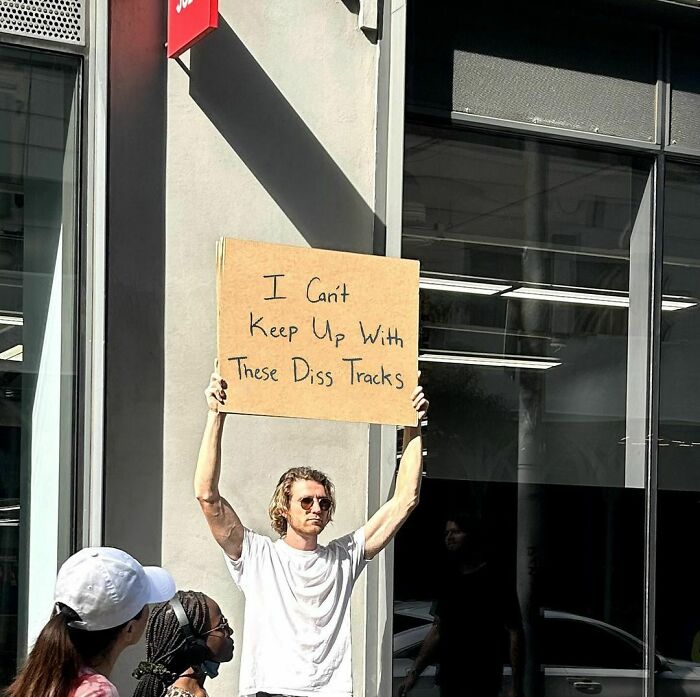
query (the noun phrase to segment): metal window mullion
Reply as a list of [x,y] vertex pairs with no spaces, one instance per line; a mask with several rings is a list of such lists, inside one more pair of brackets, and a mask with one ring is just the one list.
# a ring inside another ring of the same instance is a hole
[[646,377],[647,391],[647,420],[644,528],[644,583],[643,594],[644,682],[643,691],[644,697],[655,697],[655,669],[656,653],[655,630],[656,608],[656,567],[658,455],[659,398],[660,348],[663,251],[664,199],[666,164],[665,149],[670,141],[671,102],[670,97],[670,40],[667,34],[659,38],[659,79],[657,83],[657,131],[661,137],[662,150],[655,160],[653,174],[653,190],[649,272],[650,276],[649,311],[648,364]]
[[477,115],[454,111],[408,105],[407,110],[408,116],[418,120],[423,119],[441,124],[456,127],[470,128],[491,133],[501,133],[514,136],[533,137],[547,141],[575,146],[582,145],[612,149],[621,151],[656,152],[661,149],[660,143],[604,134],[599,134],[560,127],[533,124],[501,118]]
[[644,697],[655,697],[654,671],[655,667],[656,567],[658,450],[660,347],[662,279],[664,190],[666,162],[663,153],[657,159],[654,166],[654,194],[652,222],[650,276],[648,369],[646,378],[648,395],[646,454],[647,462],[645,484],[644,537],[645,547],[644,572],[644,640],[645,644],[644,665],[645,678],[644,685]]
[[84,364],[82,374],[83,393],[82,428],[82,516],[81,533],[78,546],[100,545],[103,541],[104,475],[104,401],[106,282],[106,206],[108,75],[108,0],[97,0],[91,5],[86,99],[87,103],[86,126],[86,216],[83,230],[85,261],[83,269],[85,276]]
[[658,52],[658,62],[656,96],[657,100],[656,111],[656,123],[657,141],[661,144],[664,149],[670,144],[670,94],[669,90],[670,80],[670,52],[671,50],[670,39],[666,33],[660,31],[659,35]]
[[[61,440],[66,439],[65,451],[62,443],[59,459],[60,482],[59,491],[59,511],[68,511],[67,515],[59,518],[59,536],[58,559],[60,563],[75,550],[75,533],[78,514],[78,488],[75,483],[78,475],[82,431],[80,417],[80,392],[81,386],[80,371],[82,352],[81,265],[83,217],[82,194],[84,187],[84,171],[82,158],[84,137],[84,85],[85,61],[81,57],[77,73],[74,98],[75,129],[73,166],[74,178],[72,226],[72,235],[70,239],[64,238],[64,244],[71,250],[72,260],[66,275],[66,279],[72,279],[70,292],[64,289],[64,297],[70,308],[70,355],[62,357],[62,365],[65,360],[70,367],[66,370],[62,382],[61,393],[65,390],[66,404],[71,404],[71,408],[62,410]],[[66,291],[71,294],[66,298]],[[64,218],[64,234],[66,229]]]

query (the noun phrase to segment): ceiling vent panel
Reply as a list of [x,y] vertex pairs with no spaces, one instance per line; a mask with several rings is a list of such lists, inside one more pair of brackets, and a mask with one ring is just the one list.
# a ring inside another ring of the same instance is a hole
[[81,46],[85,44],[85,7],[87,0],[0,0],[0,33],[39,39],[64,44]]

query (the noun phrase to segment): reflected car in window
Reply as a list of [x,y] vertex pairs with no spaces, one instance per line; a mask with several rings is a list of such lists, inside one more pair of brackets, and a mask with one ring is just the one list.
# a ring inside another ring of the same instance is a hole
[[[643,644],[638,638],[610,624],[590,618],[563,612],[544,610],[542,657],[546,697],[575,697],[579,695],[598,695],[610,697],[625,697],[640,693],[643,676]],[[431,602],[396,602],[394,609],[393,696],[398,696],[398,687],[415,660],[432,623],[430,611]],[[660,697],[700,697],[700,664],[656,655],[656,694]],[[439,688],[435,682],[438,667],[434,664],[427,667],[410,692],[411,697],[439,697]],[[511,667],[505,665],[501,695],[507,695],[511,684]]]

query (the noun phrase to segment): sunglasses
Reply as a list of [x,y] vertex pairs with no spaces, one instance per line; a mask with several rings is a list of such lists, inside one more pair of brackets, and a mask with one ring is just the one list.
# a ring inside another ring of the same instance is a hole
[[323,512],[330,510],[333,501],[329,498],[325,497],[306,496],[299,499],[299,503],[304,511],[310,511],[313,505],[315,499],[318,501],[319,507]]
[[232,630],[230,627],[226,618],[222,617],[222,619],[220,623],[211,629],[201,633],[199,636],[205,636],[216,631],[223,630],[227,634],[232,634]]

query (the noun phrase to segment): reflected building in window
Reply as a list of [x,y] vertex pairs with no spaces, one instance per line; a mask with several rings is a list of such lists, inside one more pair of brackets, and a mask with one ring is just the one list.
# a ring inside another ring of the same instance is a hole
[[30,593],[52,592],[52,569],[70,548],[72,495],[71,475],[74,459],[75,358],[78,194],[79,60],[0,46],[0,246],[0,685],[8,684],[25,643],[45,621],[46,610],[30,612],[28,602]]
[[[426,471],[421,507],[397,540],[395,596],[397,616],[441,593],[432,571],[446,562],[436,540],[447,511],[457,505],[472,511],[486,531],[485,557],[516,588],[527,650],[523,678],[514,693],[528,695],[597,694],[696,691],[700,665],[700,615],[694,593],[696,563],[687,556],[698,492],[694,453],[698,446],[694,338],[700,327],[700,287],[694,281],[698,171],[687,159],[697,155],[688,119],[699,103],[688,60],[692,49],[675,21],[642,23],[642,15],[615,10],[604,28],[594,9],[565,12],[548,7],[503,13],[483,3],[437,13],[420,1],[409,12],[402,255],[421,261],[420,363],[433,406],[428,429]],[[424,669],[415,694],[440,694],[439,663]],[[425,569],[418,568],[409,551],[419,543],[426,551]],[[395,693],[406,659],[404,646],[395,656]],[[413,627],[395,633],[396,649],[419,631]],[[503,649],[504,695],[513,670]],[[595,33],[595,45],[583,39]]]

